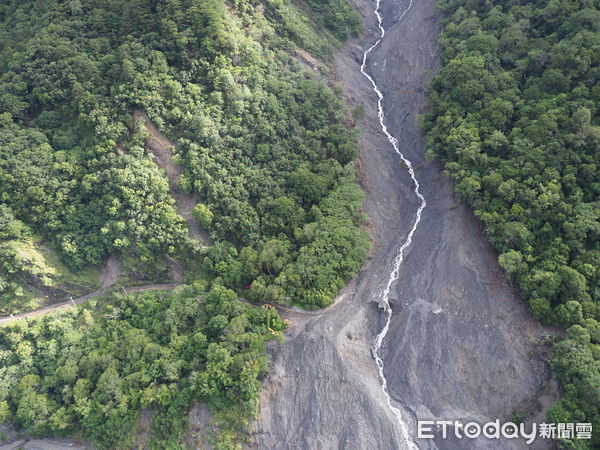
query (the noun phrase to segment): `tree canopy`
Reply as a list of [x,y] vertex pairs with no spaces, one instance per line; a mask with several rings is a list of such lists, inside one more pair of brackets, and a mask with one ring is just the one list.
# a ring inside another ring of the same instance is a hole
[[[76,435],[92,440],[98,448],[133,448],[133,429],[143,408],[152,408],[151,448],[172,448],[179,446],[187,429],[187,411],[193,398],[209,403],[214,414],[215,423],[221,432],[213,436],[215,444],[228,447],[241,440],[241,433],[256,413],[260,383],[268,368],[264,347],[266,340],[279,336],[284,325],[276,311],[266,308],[256,308],[239,302],[236,293],[216,285],[207,293],[199,284],[195,287],[183,287],[172,293],[155,293],[132,295],[114,295],[98,303],[94,301],[83,308],[31,321],[18,321],[0,328],[0,345],[3,349],[0,376],[0,411],[17,426],[34,436],[53,436]],[[231,411],[235,411],[237,423],[230,420]]]
[[[297,53],[327,58],[346,36],[359,32],[361,22],[346,0],[300,3],[283,0],[85,0],[61,1],[11,0],[0,5],[0,314],[32,310],[36,305],[28,291],[33,283],[66,295],[74,277],[82,285],[85,273],[115,255],[131,281],[163,281],[170,260],[185,267],[187,287],[169,295],[113,296],[65,315],[0,328],[0,422],[8,421],[34,435],[76,435],[91,439],[102,448],[128,447],[140,410],[152,409],[152,448],[180,447],[188,406],[193,398],[210,403],[218,424],[217,448],[235,446],[256,410],[260,379],[267,369],[264,340],[277,335],[284,325],[275,310],[245,306],[237,300],[242,295],[257,301],[291,302],[312,308],[325,307],[365,260],[369,244],[361,210],[364,197],[356,179],[357,136],[340,88],[325,78],[326,70],[307,69]],[[175,181],[150,143],[157,135],[176,144],[167,155],[181,173]],[[202,244],[190,237],[184,217],[197,222],[212,239]],[[180,212],[179,193],[194,200],[187,215]],[[153,136],[139,115],[152,121]],[[38,252],[56,257],[51,265]]]
[[[278,294],[270,299],[319,307],[328,305],[343,282],[353,275],[365,256],[368,243],[359,212],[362,199],[352,162],[357,154],[357,138],[337,87],[325,84],[292,57],[300,44],[320,56],[328,54],[342,38],[358,30],[357,17],[345,0],[314,4],[315,23],[299,19],[301,12],[289,2],[234,1],[229,7],[221,0],[106,1],[101,4],[86,0],[73,2],[10,2],[2,7],[0,63],[0,124],[0,201],[19,219],[47,239],[73,271],[99,263],[113,253],[139,278],[153,278],[164,266],[164,254],[190,260],[190,266],[208,277],[220,276],[236,291],[256,282],[255,299],[263,286]],[[191,244],[162,170],[145,144],[144,130],[132,122],[132,110],[144,110],[159,130],[177,143],[173,156],[183,173],[177,182],[181,190],[200,199],[192,214],[218,245],[202,257]],[[286,248],[285,264],[275,271],[269,262],[237,261],[238,254],[270,256],[266,244],[276,239]],[[299,266],[318,256],[321,272],[298,281]],[[242,275],[236,268],[241,265],[256,264]]]

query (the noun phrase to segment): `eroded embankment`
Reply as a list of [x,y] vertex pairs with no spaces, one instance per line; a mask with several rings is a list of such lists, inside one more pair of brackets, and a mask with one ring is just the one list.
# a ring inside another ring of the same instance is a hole
[[[376,18],[379,37],[375,43],[364,52],[360,70],[370,83],[373,91],[377,97],[377,111],[380,127],[396,154],[400,157],[409,174],[413,187],[413,192],[418,201],[419,205],[415,213],[412,225],[394,260],[390,274],[380,299],[379,305],[385,314],[385,324],[374,340],[373,354],[381,381],[381,388],[388,406],[397,418],[397,423],[402,435],[403,443],[410,448],[417,448],[408,430],[406,421],[400,409],[393,404],[388,387],[388,381],[385,371],[385,365],[380,353],[389,331],[394,312],[391,305],[391,296],[392,288],[398,279],[406,253],[409,251],[415,233],[421,221],[423,212],[427,205],[426,198],[422,195],[420,184],[417,178],[415,169],[411,161],[405,156],[400,147],[398,139],[389,132],[383,105],[385,97],[367,68],[370,62],[370,55],[375,52],[385,38],[386,30],[383,24],[384,18],[381,8],[381,0],[375,0],[373,12]],[[414,0],[409,0],[397,21],[401,21],[410,11]]]
[[178,184],[178,180],[182,174],[181,168],[174,162],[172,152],[176,145],[165,136],[148,117],[145,112],[136,109],[133,113],[133,121],[143,119],[145,128],[148,133],[148,137],[145,141],[147,148],[154,156],[157,164],[165,171],[169,185],[170,192],[176,203],[177,210],[181,216],[185,219],[188,224],[190,237],[198,240],[202,242],[211,242],[207,232],[201,228],[200,224],[193,215],[192,212],[198,201],[196,193],[188,194],[183,191]]
[[[455,200],[450,182],[442,176],[439,165],[423,159],[423,139],[415,125],[416,114],[424,109],[424,86],[428,77],[440,67],[437,48],[438,21],[435,0],[416,0],[407,14],[399,21],[409,2],[383,2],[382,7],[386,37],[370,55],[366,68],[385,97],[383,104],[390,133],[397,137],[400,150],[413,162],[428,204],[390,294],[397,306],[381,351],[393,405],[402,411],[410,434],[415,435],[415,419],[506,419],[542,391],[548,369],[537,355],[539,348],[532,342],[542,331],[502,275],[495,257],[470,211]],[[368,30],[361,39],[349,43],[337,56],[334,70],[354,103],[365,104],[367,113],[360,126],[362,133],[359,165],[375,247],[371,263],[346,287],[338,304],[318,317],[298,317],[283,349],[273,349],[273,370],[266,383],[253,445],[262,448],[404,448],[408,445],[383,395],[371,351],[375,335],[386,322],[371,301],[380,298],[399,251],[413,225],[420,202],[415,195],[413,180],[379,127],[376,106],[377,97],[359,70],[364,51],[374,43],[377,32],[371,1],[357,1],[357,7],[362,13]],[[420,448],[498,448],[523,447],[522,442],[447,441],[418,441]]]

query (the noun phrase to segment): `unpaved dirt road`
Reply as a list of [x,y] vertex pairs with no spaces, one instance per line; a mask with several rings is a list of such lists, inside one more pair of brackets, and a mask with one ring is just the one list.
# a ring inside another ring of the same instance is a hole
[[[93,298],[107,294],[111,291],[112,285],[104,287],[83,296],[52,304],[33,311],[7,316],[0,316],[0,325],[7,324],[17,320],[27,319],[54,313],[71,307],[85,303]],[[155,284],[121,288],[123,292],[127,294],[143,292],[158,291],[169,291],[180,285],[177,283],[167,283],[165,284]]]
[[[429,73],[440,69],[436,39],[439,24],[434,0],[414,0],[410,11],[398,22],[410,1],[384,1],[381,6],[387,35],[370,57],[367,67],[385,97],[384,105],[389,131],[398,138],[401,151],[414,163],[427,206],[390,297],[395,300],[393,321],[381,351],[393,404],[401,409],[410,434],[416,435],[415,419],[479,420],[509,420],[513,411],[525,409],[531,400],[541,394],[549,372],[532,340],[543,332],[503,276],[496,259],[472,213],[455,199],[450,181],[442,176],[439,164],[425,161],[423,139],[415,124],[416,114],[424,110],[424,87]],[[385,401],[371,352],[374,339],[385,319],[371,301],[380,299],[396,256],[414,220],[418,204],[409,175],[380,129],[375,108],[376,98],[367,80],[358,72],[363,53],[377,37],[371,1],[355,0],[367,28],[362,38],[350,42],[336,57],[334,70],[354,104],[363,103],[367,113],[360,125],[362,133],[359,166],[375,248],[371,262],[344,290],[335,306],[317,317],[295,316],[284,347],[272,348],[273,367],[261,397],[261,409],[251,444],[257,448],[380,449],[408,448],[395,418]],[[417,440],[420,448],[525,448],[523,441],[445,440]],[[536,447],[548,448],[542,441]]]

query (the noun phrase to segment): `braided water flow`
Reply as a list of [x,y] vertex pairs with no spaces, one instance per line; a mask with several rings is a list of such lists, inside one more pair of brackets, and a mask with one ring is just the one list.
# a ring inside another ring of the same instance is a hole
[[[375,0],[375,6],[374,13],[377,19],[380,35],[378,39],[369,49],[364,52],[360,71],[370,82],[378,98],[377,105],[379,122],[383,132],[408,169],[411,178],[414,185],[414,192],[420,202],[414,221],[405,241],[399,250],[395,258],[393,267],[382,295],[384,310],[386,317],[385,325],[375,339],[373,353],[378,369],[381,381],[381,387],[389,408],[397,418],[402,436],[407,447],[413,449],[418,447],[411,439],[400,409],[394,406],[388,391],[386,378],[384,372],[384,362],[380,356],[379,351],[388,332],[393,312],[390,306],[389,297],[392,284],[398,279],[400,268],[403,262],[405,252],[412,242],[413,236],[421,220],[422,213],[426,206],[426,201],[420,190],[420,185],[418,181],[412,164],[399,149],[398,140],[389,132],[385,123],[385,114],[382,104],[384,97],[371,75],[366,72],[367,57],[384,39],[386,31],[382,24],[383,18],[379,9],[381,0]],[[408,5],[401,15],[398,20],[402,19],[412,7],[413,0],[410,0]]]

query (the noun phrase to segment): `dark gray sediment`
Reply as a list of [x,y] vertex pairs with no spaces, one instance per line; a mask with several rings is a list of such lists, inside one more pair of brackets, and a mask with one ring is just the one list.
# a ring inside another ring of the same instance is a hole
[[[450,181],[443,176],[439,163],[424,160],[424,141],[416,125],[416,115],[425,109],[424,84],[440,66],[437,42],[439,18],[435,0],[415,0],[407,14],[398,22],[409,1],[382,2],[386,38],[369,57],[368,70],[384,95],[387,128],[399,141],[400,150],[413,162],[427,205],[392,292],[397,301],[390,329],[381,352],[392,398],[402,410],[410,432],[416,436],[416,419],[478,420],[510,420],[512,412],[526,410],[543,390],[548,377],[548,367],[542,360],[536,339],[544,332],[501,272],[493,252],[472,212],[455,198]],[[411,227],[418,204],[408,172],[381,131],[376,115],[376,98],[369,83],[359,72],[363,51],[373,43],[377,34],[371,1],[355,1],[368,29],[361,38],[348,43],[335,59],[335,72],[354,104],[363,103],[367,113],[360,126],[362,132],[359,171],[367,197],[366,208],[375,245],[372,260],[344,290],[336,305],[318,317],[296,316],[285,347],[273,350],[273,371],[265,383],[260,414],[251,445],[263,448],[405,448],[396,420],[384,400],[371,350],[374,336],[379,332],[384,318],[371,302],[380,296],[392,268],[392,262]],[[420,448],[527,448],[522,441],[417,440]],[[538,448],[548,448],[545,442],[537,442]]]

